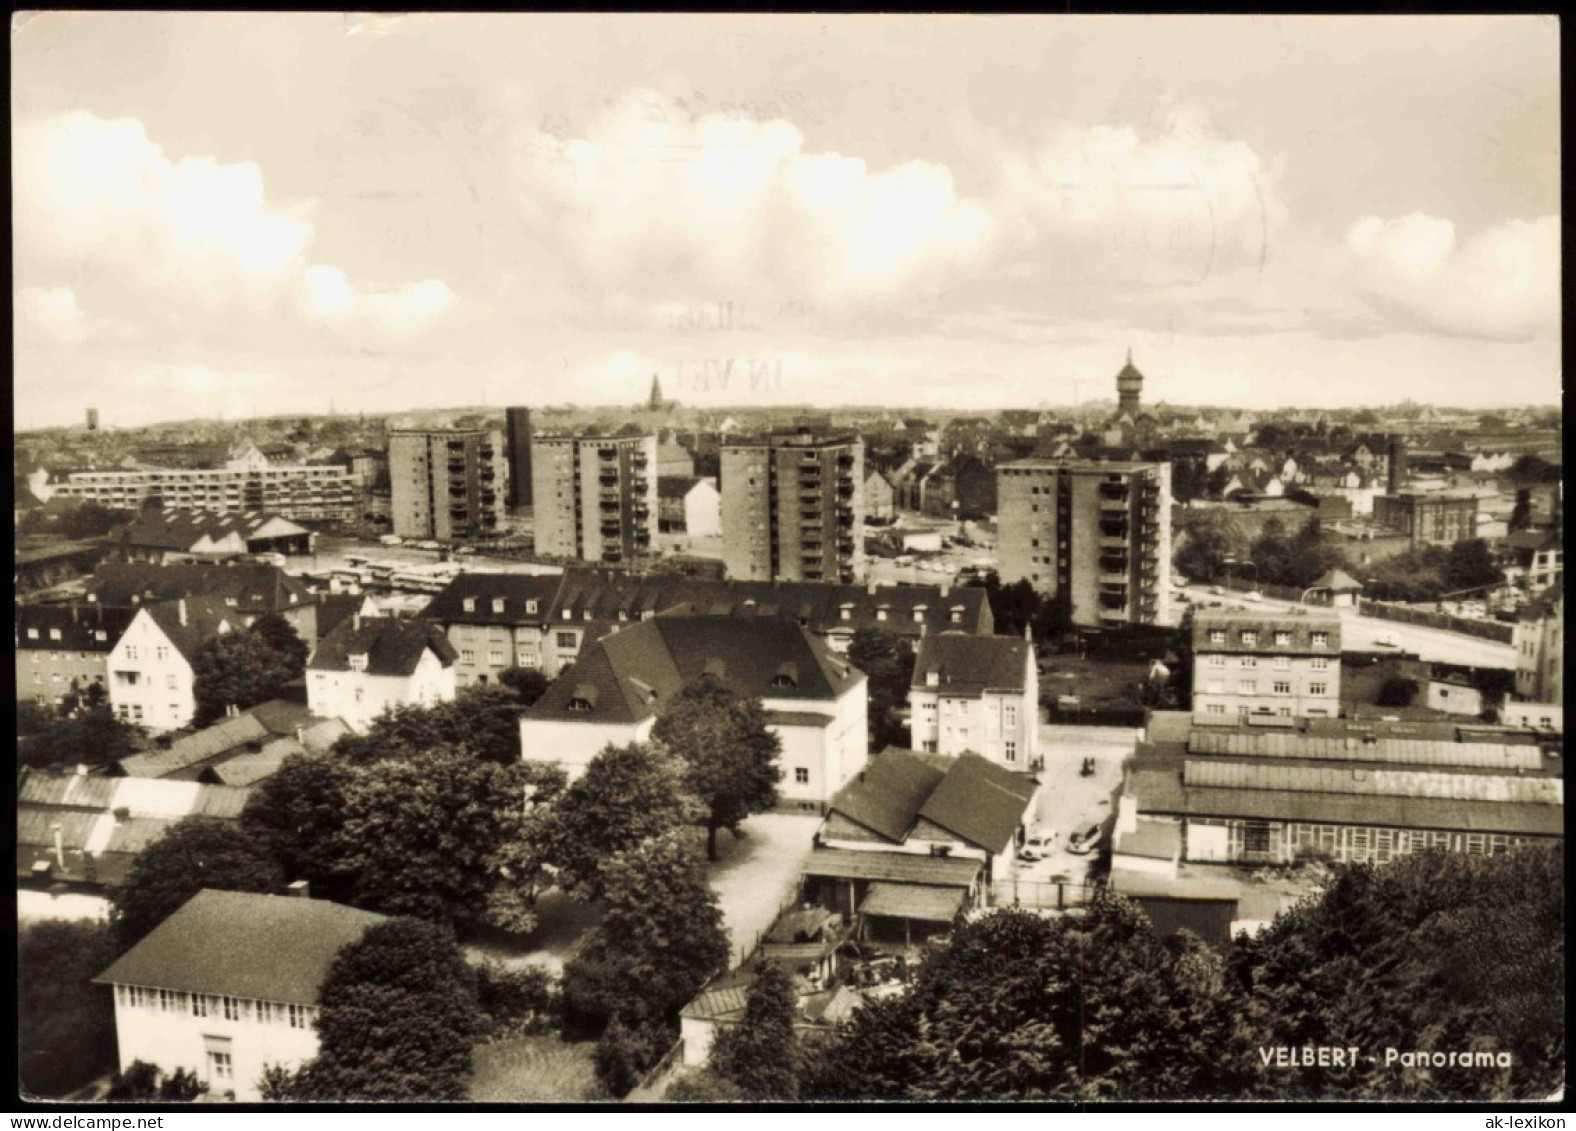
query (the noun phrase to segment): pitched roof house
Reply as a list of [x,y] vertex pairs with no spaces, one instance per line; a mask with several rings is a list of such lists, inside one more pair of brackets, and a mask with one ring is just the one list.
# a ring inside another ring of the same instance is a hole
[[1034,652],[1028,641],[1012,637],[968,635],[948,632],[924,637],[919,644],[910,692],[912,741],[923,750],[954,756],[970,750],[1011,771],[1032,770],[1039,762],[1038,733],[1039,687]]
[[152,602],[185,597],[214,597],[242,616],[253,617],[272,612],[283,612],[310,600],[311,595],[304,583],[273,565],[254,563],[209,564],[205,563],[160,564],[105,562],[98,567],[86,590],[86,601],[114,608],[136,608]]
[[771,730],[781,738],[783,778],[778,788],[785,806],[816,811],[864,764],[866,753],[865,677],[804,628],[777,619],[666,615],[629,625],[598,640],[521,717],[521,741],[526,759],[559,761],[575,777],[607,745],[647,740],[659,713],[680,689],[709,674],[734,692],[763,702]]
[[384,916],[322,900],[205,889],[189,900],[93,981],[114,986],[117,1037],[122,1071],[139,1058],[169,1072],[184,1068],[209,1085],[209,1095],[243,1101],[259,1101],[258,1083],[267,1064],[295,1068],[318,1053],[316,1022],[320,988],[339,952],[372,927],[387,921]]
[[16,689],[18,701],[30,699],[45,705],[58,704],[63,697],[74,692],[84,692],[96,685],[107,695],[107,657],[132,619],[132,611],[73,604],[69,605],[17,605],[16,610]]
[[351,616],[322,639],[312,653],[307,666],[308,704],[314,714],[327,718],[341,718],[357,731],[364,731],[379,714],[398,706],[412,704],[427,705],[455,698],[455,664],[458,656],[439,625],[422,619],[371,618]]
[[206,596],[179,598],[148,604],[139,609],[111,651],[106,664],[109,678],[109,703],[118,717],[156,733],[178,729],[189,724],[196,710],[194,693],[196,660],[203,645],[209,640],[244,627],[244,619],[220,598]]
[[551,613],[562,582],[562,575],[469,572],[458,575],[422,610],[421,617],[442,627],[458,658],[455,667],[457,687],[496,682],[501,671],[516,667],[542,670],[551,675],[559,669],[546,643]]

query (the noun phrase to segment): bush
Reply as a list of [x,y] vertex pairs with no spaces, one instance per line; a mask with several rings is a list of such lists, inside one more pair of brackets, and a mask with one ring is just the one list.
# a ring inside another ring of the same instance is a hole
[[664,1102],[675,1103],[711,1103],[748,1102],[751,1098],[742,1088],[707,1068],[683,1076],[674,1082],[662,1097]]
[[1392,676],[1384,682],[1376,698],[1377,705],[1383,707],[1406,707],[1411,706],[1420,690],[1418,680],[1402,676]]
[[481,1023],[486,1040],[495,1040],[546,1033],[555,1029],[558,1020],[559,996],[555,978],[547,971],[537,967],[510,968],[490,959],[475,967],[478,1003],[483,1016]]
[[116,1066],[114,1006],[109,987],[90,982],[109,965],[116,953],[109,927],[94,922],[48,920],[19,928],[17,957],[20,976],[18,1004],[20,1078],[23,1089],[30,1095],[61,1098]]
[[676,1038],[676,1034],[658,1026],[628,1027],[616,1017],[608,1026],[597,1043],[595,1053],[595,1067],[598,1080],[611,1096],[621,1099],[637,1085],[649,1069],[658,1062]]
[[208,1091],[208,1085],[199,1080],[194,1072],[179,1067],[173,1074],[167,1075],[155,1065],[137,1059],[124,1072],[113,1075],[106,1099],[114,1100],[160,1100],[180,1102],[190,1102]]

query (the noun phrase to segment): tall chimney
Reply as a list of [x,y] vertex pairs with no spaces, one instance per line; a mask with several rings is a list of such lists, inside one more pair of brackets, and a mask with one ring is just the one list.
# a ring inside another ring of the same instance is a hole
[[1387,493],[1393,495],[1398,493],[1405,480],[1406,445],[1404,439],[1398,434],[1390,434],[1387,455]]
[[54,849],[57,865],[64,872],[65,866],[63,843],[63,834],[62,825],[58,822],[53,822],[50,827],[53,837]]
[[182,626],[186,626],[188,622],[186,602],[184,598],[178,599],[178,612],[179,622]]
[[359,631],[361,624],[361,617],[359,612],[355,612],[352,617],[353,627],[353,631]]

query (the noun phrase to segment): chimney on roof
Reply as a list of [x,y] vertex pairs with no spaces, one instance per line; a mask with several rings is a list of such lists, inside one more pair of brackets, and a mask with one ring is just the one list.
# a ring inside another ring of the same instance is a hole
[[186,602],[184,598],[178,599],[178,610],[179,622],[182,626],[186,626],[188,622]]
[[359,611],[352,614],[352,621],[353,631],[359,631],[361,624],[361,617]]
[[290,896],[305,899],[310,899],[311,897],[309,881],[303,879],[291,882],[286,888]]
[[951,586],[950,579],[944,579],[940,585],[940,596],[945,597],[949,595]]
[[78,763],[75,770],[76,776],[83,777],[87,776],[88,772],[88,766],[82,763]]
[[304,726],[298,724],[295,728],[295,738],[298,744],[304,745],[304,736],[305,730]]
[[875,595],[877,591],[878,587],[877,581],[872,578],[867,583],[867,593],[870,595]]
[[63,829],[61,823],[53,822],[50,827],[52,834],[56,863],[63,872],[65,867],[63,844]]

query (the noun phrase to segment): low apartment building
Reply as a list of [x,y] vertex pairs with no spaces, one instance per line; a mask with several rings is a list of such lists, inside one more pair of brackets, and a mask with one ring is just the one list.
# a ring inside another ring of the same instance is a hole
[[130,610],[107,609],[96,605],[21,605],[16,608],[16,691],[18,701],[30,700],[44,706],[58,706],[70,694],[86,694],[96,686],[108,702],[108,657],[134,615]]
[[456,697],[455,652],[441,628],[425,620],[381,617],[365,620],[356,615],[341,623],[318,643],[307,664],[308,705],[315,716],[342,719],[359,732],[364,732],[379,715],[403,705],[427,706]]
[[357,488],[348,469],[327,464],[239,466],[208,469],[147,469],[127,471],[75,471],[54,488],[57,495],[88,500],[110,508],[139,512],[147,501],[157,498],[165,511],[203,511],[221,513],[269,512],[291,520],[324,520],[353,518]]
[[664,615],[629,625],[595,641],[521,718],[520,731],[524,759],[559,763],[575,779],[605,746],[647,741],[664,706],[682,688],[708,674],[736,693],[762,702],[771,730],[782,740],[780,796],[783,809],[818,812],[864,765],[867,752],[866,677],[804,629],[775,619]]
[[196,561],[215,561],[250,554],[277,553],[291,555],[311,554],[315,535],[310,531],[278,515],[262,513],[220,513],[200,511],[144,511],[122,534],[117,545],[121,559],[130,562],[168,563]]
[[1446,489],[1435,491],[1403,491],[1398,493],[1377,495],[1373,500],[1373,517],[1376,523],[1408,537],[1412,546],[1431,545],[1447,545],[1476,537],[1479,500],[1475,492]]
[[[511,668],[527,668],[557,674],[557,656],[548,646],[551,613],[562,582],[562,576],[494,573],[464,573],[455,578],[419,615],[442,628],[457,657],[454,668],[457,687],[497,683],[500,673]],[[578,638],[573,647],[578,653]]]
[[1199,609],[1194,615],[1192,632],[1193,666],[1192,696],[1194,718],[1201,723],[1233,723],[1245,717],[1305,718],[1310,717],[1336,718],[1340,712],[1341,624],[1338,614],[1309,609],[1283,613],[1251,613]]
[[1026,639],[945,633],[923,637],[919,644],[909,696],[912,742],[922,751],[952,756],[974,753],[1007,770],[1023,772],[1041,768],[1038,735],[1038,673],[1033,648]]
[[1560,706],[1563,702],[1563,582],[1550,587],[1520,610],[1513,634],[1513,644],[1517,661],[1515,681],[1516,696],[1519,700]]

